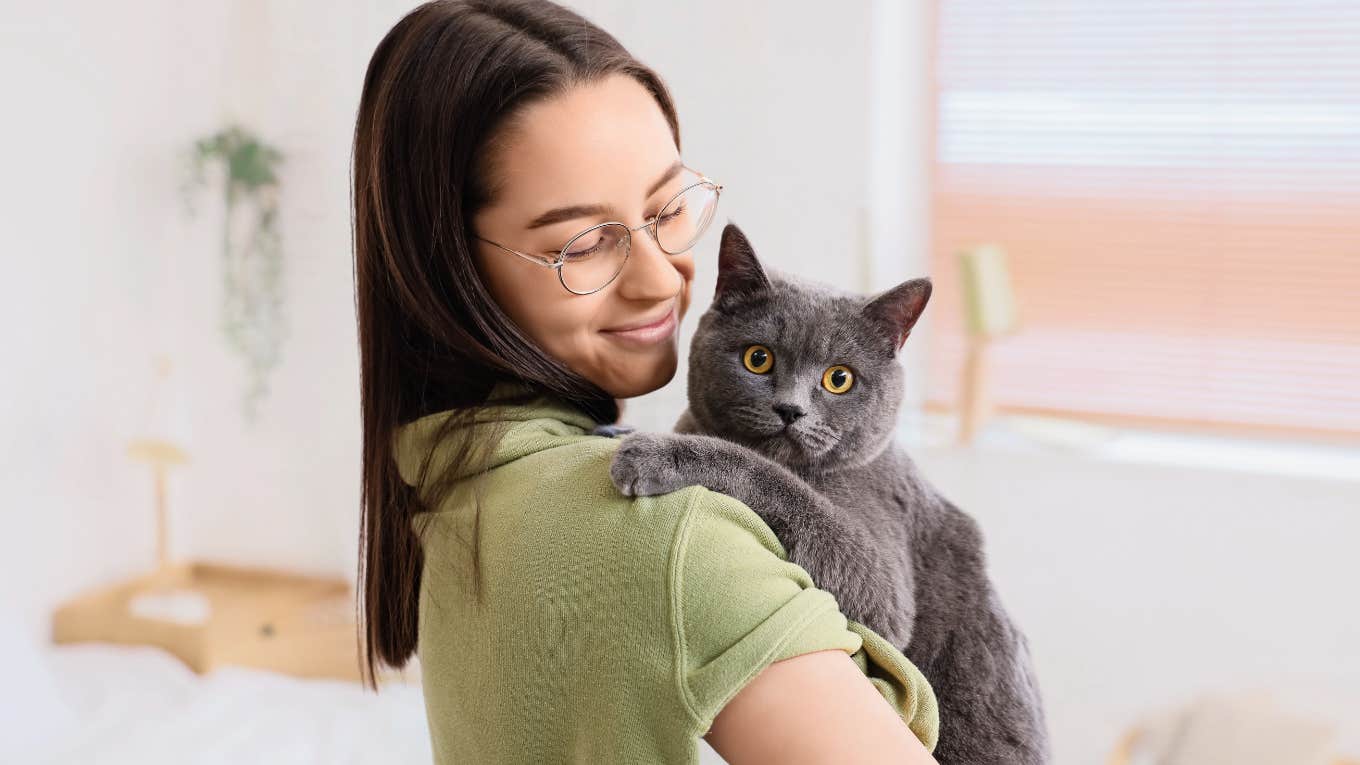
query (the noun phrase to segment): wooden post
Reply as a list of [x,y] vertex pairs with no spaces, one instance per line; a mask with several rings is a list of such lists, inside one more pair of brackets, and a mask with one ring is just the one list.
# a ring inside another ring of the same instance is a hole
[[170,565],[168,504],[167,497],[167,474],[170,466],[188,463],[188,456],[186,452],[174,444],[165,441],[150,439],[141,439],[128,444],[127,455],[134,460],[150,465],[153,473],[156,531],[157,569],[164,570]]
[[993,412],[990,349],[994,340],[1015,330],[1017,322],[1014,296],[1005,251],[997,245],[983,245],[959,252],[961,282],[967,339],[966,358],[961,380],[959,429],[958,438],[960,444],[967,445],[972,443]]

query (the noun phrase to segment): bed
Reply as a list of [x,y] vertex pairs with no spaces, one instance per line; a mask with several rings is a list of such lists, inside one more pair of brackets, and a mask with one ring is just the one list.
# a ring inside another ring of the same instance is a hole
[[[387,683],[377,695],[346,681],[305,679],[253,669],[226,666],[201,677],[162,649],[92,643],[56,646],[11,646],[7,653],[17,659],[18,677],[11,676],[0,712],[6,735],[0,738],[0,763],[85,764],[227,763],[424,764],[432,762],[421,689],[417,684]],[[721,765],[724,761],[701,740],[701,765]]]
[[35,649],[6,696],[6,741],[0,743],[0,762],[22,763],[430,763],[431,755],[420,688],[416,685],[386,684],[380,693],[365,692],[358,684],[335,680],[306,680],[260,670],[226,666],[201,677],[172,656],[161,649],[82,643]]

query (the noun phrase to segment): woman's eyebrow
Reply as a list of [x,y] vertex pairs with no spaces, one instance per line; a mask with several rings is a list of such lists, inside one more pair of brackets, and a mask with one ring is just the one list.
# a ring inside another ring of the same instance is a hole
[[[597,204],[573,205],[551,209],[534,219],[527,225],[527,229],[534,229],[578,218],[603,215],[613,211],[609,205]],[[683,162],[677,158],[652,185],[644,196],[650,197],[671,180],[683,169]]]
[[529,223],[527,228],[533,229],[551,225],[565,221],[578,218],[603,215],[610,212],[613,208],[600,204],[592,204],[588,205],[574,205],[552,209],[542,214]]
[[672,163],[652,185],[644,196],[649,197],[653,195],[680,172],[683,167],[682,161],[678,159]]

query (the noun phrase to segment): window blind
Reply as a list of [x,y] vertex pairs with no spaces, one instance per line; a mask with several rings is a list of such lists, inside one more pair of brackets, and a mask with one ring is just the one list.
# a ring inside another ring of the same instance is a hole
[[[1360,435],[1360,2],[1307,0],[940,0],[936,8],[935,101],[932,182],[932,268],[938,287],[957,283],[959,250],[991,242],[1007,251],[1021,329],[990,348],[992,398],[1002,410],[1060,412],[1223,426]],[[959,289],[936,289],[926,399],[934,407],[957,407],[966,340]]]

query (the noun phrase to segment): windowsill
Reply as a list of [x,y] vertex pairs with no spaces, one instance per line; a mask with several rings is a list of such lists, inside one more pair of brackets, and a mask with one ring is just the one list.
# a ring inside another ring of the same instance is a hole
[[957,444],[957,416],[950,413],[929,412],[913,417],[905,417],[899,433],[906,448],[933,450],[975,449],[982,451],[1060,455],[1115,462],[1152,464],[1344,481],[1360,483],[1360,448],[1304,441],[1211,435],[1098,424],[1052,416],[1024,415],[996,415],[979,433],[971,448]]

